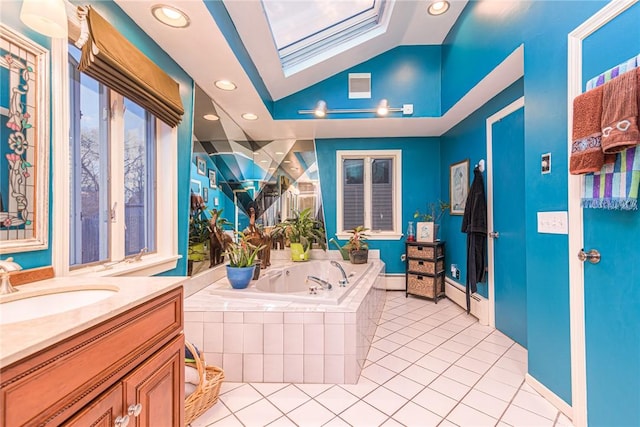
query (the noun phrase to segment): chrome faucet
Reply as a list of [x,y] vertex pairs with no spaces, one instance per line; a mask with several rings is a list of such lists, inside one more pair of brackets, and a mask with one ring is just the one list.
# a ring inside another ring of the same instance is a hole
[[10,257],[5,260],[0,260],[0,276],[1,280],[0,287],[0,294],[8,294],[19,291],[15,288],[10,284],[9,272],[21,270],[22,268],[20,265],[13,261],[13,258]]
[[332,266],[337,267],[340,271],[342,275],[342,279],[339,280],[339,286],[345,287],[343,286],[345,286],[349,283],[347,274],[341,265],[341,264],[334,260],[333,259],[330,263]]
[[332,285],[327,281],[323,279],[317,277],[317,276],[316,276],[311,275],[307,276],[307,282],[310,280],[319,284],[322,288],[326,290],[330,290],[332,289]]

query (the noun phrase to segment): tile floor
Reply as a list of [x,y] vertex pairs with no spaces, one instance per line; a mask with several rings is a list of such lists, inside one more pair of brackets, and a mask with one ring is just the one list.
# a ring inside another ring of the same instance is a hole
[[571,426],[571,421],[524,382],[527,365],[526,350],[498,331],[481,325],[450,300],[441,300],[437,305],[430,301],[412,297],[406,298],[403,292],[388,292],[383,313],[359,381],[353,385],[272,383],[223,383],[218,403],[191,423],[191,427],[262,426],[278,427],[283,426],[462,426]]

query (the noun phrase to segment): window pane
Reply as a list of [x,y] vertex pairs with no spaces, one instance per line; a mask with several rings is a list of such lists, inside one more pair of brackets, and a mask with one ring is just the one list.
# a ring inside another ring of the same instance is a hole
[[344,230],[348,230],[364,224],[364,159],[345,159],[343,163],[343,226]]
[[152,115],[130,100],[125,99],[124,128],[124,156],[125,224],[125,256],[136,254],[144,248],[151,252],[155,251],[155,121]]
[[108,100],[107,89],[90,77],[78,72],[76,67],[79,51],[70,44],[70,114],[71,118],[70,137],[71,191],[70,204],[70,266],[107,260],[109,256],[108,243],[109,224],[108,153],[108,131],[107,112]]
[[393,159],[387,158],[385,159],[374,159],[371,164],[372,188],[371,187],[372,199],[372,219],[371,217],[372,230],[387,231],[393,231],[393,184],[392,179],[393,173],[392,169],[393,165]]

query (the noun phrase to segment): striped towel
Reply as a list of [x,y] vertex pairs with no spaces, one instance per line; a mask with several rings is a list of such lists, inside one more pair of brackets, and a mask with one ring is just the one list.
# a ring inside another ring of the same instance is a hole
[[610,69],[596,77],[589,80],[586,85],[586,90],[588,91],[596,87],[600,86],[614,78],[618,76],[639,66],[640,66],[640,54]]
[[637,200],[640,181],[640,154],[637,150],[639,146],[635,146],[619,153],[614,164],[605,165],[599,173],[584,175],[584,192],[581,205],[586,208],[593,208],[627,210],[638,210]]

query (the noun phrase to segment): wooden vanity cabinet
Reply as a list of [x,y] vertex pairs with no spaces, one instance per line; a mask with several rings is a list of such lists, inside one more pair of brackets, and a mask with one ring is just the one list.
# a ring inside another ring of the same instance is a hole
[[178,288],[131,309],[115,317],[79,333],[38,353],[8,366],[1,371],[0,396],[2,407],[0,427],[56,425],[77,426],[118,426],[117,419],[127,414],[130,407],[141,404],[141,410],[137,416],[129,415],[129,426],[148,427],[182,427],[184,418],[184,368],[183,301],[182,288]]

